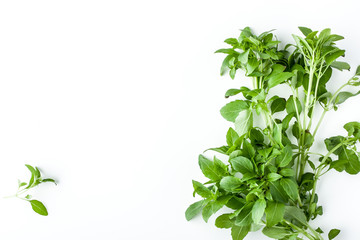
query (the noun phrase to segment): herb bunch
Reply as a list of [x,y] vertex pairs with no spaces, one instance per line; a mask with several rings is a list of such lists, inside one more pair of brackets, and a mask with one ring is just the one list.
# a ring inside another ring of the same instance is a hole
[[33,210],[37,213],[41,215],[46,216],[48,215],[48,212],[46,208],[42,202],[38,200],[33,199],[31,195],[28,194],[28,191],[34,188],[43,183],[50,182],[56,184],[55,180],[50,178],[42,178],[40,170],[36,167],[26,164],[27,169],[31,172],[31,176],[29,181],[28,183],[18,180],[18,189],[15,195],[7,197],[7,198],[11,197],[15,197],[22,200],[29,202]]
[[[318,153],[311,150],[316,138],[317,133],[327,112],[336,109],[349,98],[359,94],[359,89],[354,93],[342,89],[349,87],[355,88],[359,86],[360,66],[356,69],[355,74],[333,93],[327,90],[327,85],[334,70],[350,70],[350,64],[339,60],[346,52],[336,46],[336,42],[344,37],[331,33],[331,29],[325,29],[320,32],[304,27],[298,27],[305,37],[293,35],[295,43],[286,45],[280,50],[278,41],[271,31],[255,36],[249,27],[245,27],[238,38],[231,38],[224,40],[230,47],[215,51],[226,55],[221,67],[221,75],[228,73],[233,80],[240,70],[252,81],[253,89],[243,86],[237,89],[229,89],[225,94],[225,98],[239,98],[228,103],[219,111],[226,120],[234,123],[234,128],[230,127],[226,135],[226,145],[208,149],[224,155],[227,159],[226,163],[216,157],[212,160],[203,155],[199,155],[199,165],[203,174],[210,180],[204,183],[193,181],[194,193],[204,198],[192,204],[186,211],[186,219],[189,220],[201,213],[206,223],[213,214],[225,206],[232,211],[216,218],[215,225],[219,228],[231,229],[232,240],[242,240],[252,231],[262,230],[263,234],[273,239],[290,240],[304,239],[315,240],[324,240],[322,228],[313,228],[308,222],[323,214],[322,206],[318,206],[317,184],[321,176],[332,169],[350,174],[360,173],[360,164],[359,153],[356,146],[360,140],[360,122],[350,122],[344,125],[345,135],[329,137],[323,141],[328,152]],[[272,95],[270,90],[282,84],[287,86],[291,97]],[[334,238],[341,232],[337,229],[332,229],[327,235],[330,240]],[[317,118],[316,113],[321,113]]]

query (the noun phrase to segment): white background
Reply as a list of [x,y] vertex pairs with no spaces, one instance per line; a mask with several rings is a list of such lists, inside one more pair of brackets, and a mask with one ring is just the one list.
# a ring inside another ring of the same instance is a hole
[[[107,239],[112,240],[154,239],[161,240],[206,239],[210,240],[231,239],[229,231],[215,228],[213,216],[207,225],[199,217],[187,223],[183,212],[193,200],[191,179],[205,181],[197,164],[197,155],[207,148],[224,145],[226,130],[231,125],[220,117],[219,110],[226,102],[223,96],[226,89],[246,84],[247,80],[239,77],[233,82],[228,77],[220,78],[219,69],[223,56],[212,54],[215,50],[225,46],[223,39],[238,36],[240,29],[250,25],[257,33],[275,28],[280,40],[291,41],[291,33],[300,34],[296,26],[306,26],[316,29],[331,27],[333,32],[347,37],[339,45],[347,50],[346,60],[355,68],[360,62],[360,33],[357,1],[197,1],[193,0],[113,1],[44,0],[20,1],[0,1],[0,239],[13,240]],[[325,214],[313,224],[327,230],[336,227],[342,229],[340,240],[359,240],[360,230],[356,216],[360,214],[360,176],[351,176],[344,173],[331,172],[321,179],[319,193]],[[33,213],[29,204],[20,200],[1,198],[15,193],[18,179],[26,180],[29,176],[24,163],[40,166],[45,176],[57,179],[60,185],[45,184],[32,191],[34,198],[44,201],[49,211],[49,217],[43,217]],[[348,100],[337,112],[329,113],[319,133],[320,139],[338,134],[343,134],[342,125],[349,121],[360,120],[359,97]],[[351,74],[342,72],[332,83],[332,90]],[[268,239],[259,233],[253,233],[245,239]]]

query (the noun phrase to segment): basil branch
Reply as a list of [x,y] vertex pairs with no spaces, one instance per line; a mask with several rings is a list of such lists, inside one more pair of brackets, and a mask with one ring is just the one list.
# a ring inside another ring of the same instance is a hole
[[[250,28],[246,27],[241,32],[239,37],[225,39],[228,47],[215,51],[225,55],[220,71],[221,76],[228,72],[231,79],[235,79],[237,72],[242,71],[253,83],[252,90],[244,86],[237,89],[229,89],[225,94],[225,98],[234,98],[219,111],[225,119],[233,124],[226,133],[226,145],[207,149],[216,153],[211,156],[199,155],[198,162],[205,179],[203,183],[193,180],[194,192],[200,199],[189,206],[185,213],[186,219],[190,220],[200,213],[206,222],[225,205],[230,211],[217,217],[215,223],[218,228],[231,228],[232,240],[243,240],[253,228],[261,227],[264,235],[274,239],[285,240],[305,239],[314,240],[323,240],[322,229],[310,226],[309,221],[323,214],[322,206],[319,206],[316,191],[319,178],[329,170],[344,171],[350,174],[360,173],[360,159],[355,147],[360,138],[360,122],[350,122],[344,125],[347,135],[326,138],[324,143],[328,152],[324,154],[309,150],[317,140],[315,137],[327,111],[335,110],[349,98],[358,95],[360,91],[353,93],[341,91],[345,86],[359,87],[360,66],[356,70],[355,75],[332,95],[327,89],[333,70],[350,70],[350,64],[339,60],[346,51],[336,47],[336,42],[344,38],[331,32],[329,28],[319,32],[303,27],[298,27],[305,37],[292,35],[296,44],[284,44],[285,48],[279,48],[279,41],[271,31],[255,35]],[[271,95],[271,89],[286,83],[290,88],[290,97]],[[312,134],[311,129],[316,113],[315,109],[319,104],[324,109]],[[330,240],[337,236],[341,230],[333,229],[327,234]],[[266,125],[258,126],[254,119],[258,115]],[[223,154],[225,161],[218,159],[216,154]],[[304,91],[306,96],[298,95],[299,91]]]

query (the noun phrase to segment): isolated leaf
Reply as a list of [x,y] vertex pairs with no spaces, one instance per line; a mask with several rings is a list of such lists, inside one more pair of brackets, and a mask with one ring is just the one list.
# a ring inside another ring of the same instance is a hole
[[46,207],[43,204],[43,203],[37,200],[29,200],[29,201],[31,205],[33,210],[37,213],[44,216],[47,216],[48,214]]
[[285,210],[285,205],[282,203],[277,202],[269,201],[265,210],[266,216],[266,225],[269,227],[271,227],[275,225],[280,222],[283,218]]

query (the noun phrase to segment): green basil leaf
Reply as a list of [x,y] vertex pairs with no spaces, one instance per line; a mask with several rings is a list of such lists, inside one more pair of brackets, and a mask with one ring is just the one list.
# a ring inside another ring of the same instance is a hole
[[243,183],[242,183],[241,179],[240,179],[236,177],[231,176],[227,176],[227,177],[222,178],[220,182],[220,187],[226,191],[231,192],[239,192],[239,189]]
[[252,211],[252,219],[255,224],[258,224],[263,216],[265,211],[266,205],[266,201],[263,199],[258,199],[253,206]]
[[294,200],[297,200],[298,196],[298,186],[294,180],[289,178],[282,178],[280,181],[280,183],[283,188],[289,197]]
[[357,138],[360,138],[360,123],[358,122],[350,122],[344,125],[344,129],[347,131],[349,136],[353,136],[352,135]]
[[290,145],[286,145],[283,149],[282,148],[281,155],[277,157],[277,161],[279,162],[279,167],[284,167],[286,166],[291,162],[293,153]]
[[225,205],[214,201],[212,201],[208,203],[207,203],[202,210],[202,216],[205,222],[208,222],[208,219]]
[[331,240],[338,236],[340,232],[340,230],[338,229],[333,229],[329,232],[328,236],[329,240]]
[[263,234],[271,238],[278,239],[282,239],[289,235],[293,234],[292,233],[290,230],[283,227],[279,227],[275,226],[273,227],[266,227],[262,230]]
[[265,210],[266,216],[266,226],[271,227],[275,225],[281,221],[283,219],[285,210],[285,205],[282,203],[269,201]]
[[271,104],[271,110],[272,114],[277,113],[275,112],[280,112],[284,110],[286,105],[286,99],[284,98],[278,98],[274,100]]
[[360,91],[359,91],[355,93],[347,92],[340,92],[335,99],[334,103],[336,104],[340,104],[346,101],[348,98],[356,96],[359,94],[360,94]]
[[221,115],[227,120],[231,122],[235,122],[236,118],[238,117],[240,112],[244,111],[249,109],[249,105],[246,101],[242,100],[235,100],[225,105],[220,111]]
[[233,146],[237,140],[238,140],[239,136],[236,131],[232,128],[229,128],[228,133],[227,131],[226,139],[227,143],[229,146]]
[[306,27],[298,27],[301,32],[306,36],[313,32],[312,30]]
[[233,224],[233,220],[230,219],[230,215],[232,214],[222,214],[224,215],[220,215],[215,221],[215,226],[219,228],[223,228],[227,229],[232,227],[234,223]]
[[43,203],[37,200],[29,200],[29,201],[31,205],[33,210],[37,213],[44,216],[47,216],[48,214],[46,207],[43,204]]
[[231,229],[232,240],[243,240],[249,232],[250,230],[250,226],[240,226],[234,225]]
[[294,96],[290,96],[286,103],[286,110],[288,114],[294,113],[295,115],[296,113],[296,109],[297,109],[299,114],[300,114],[302,110],[302,106],[301,103],[297,97],[295,102],[293,98],[293,97]]
[[221,173],[218,172],[214,164],[214,162],[208,159],[204,156],[203,155],[199,155],[199,164],[200,168],[205,176],[210,179],[214,181],[219,181],[222,177]]
[[278,180],[282,178],[282,176],[276,173],[269,173],[267,176],[268,180],[271,182],[277,181]]
[[358,66],[356,70],[356,71],[355,75],[358,76],[360,75],[360,66]]
[[242,111],[241,111],[235,120],[235,129],[238,134],[240,137],[249,132],[253,125],[253,115],[251,110],[250,109],[246,109]]
[[190,205],[187,209],[185,213],[185,216],[188,222],[189,221],[192,219],[201,212],[206,202],[204,201],[206,200],[203,200],[196,202]]
[[237,216],[235,221],[235,225],[240,226],[249,226],[253,222],[252,217],[252,209],[253,205],[252,203],[248,203],[248,204],[244,206],[244,207]]
[[307,224],[307,220],[305,215],[303,211],[303,210],[300,209],[296,207],[292,206],[285,206],[285,209],[284,218],[289,221],[294,221],[294,220],[301,224],[306,226]]
[[269,78],[268,83],[268,88],[272,88],[282,83],[293,76],[294,76],[294,74],[290,72],[281,72],[283,73],[279,73]]
[[338,58],[341,56],[343,56],[345,54],[345,50],[338,50],[330,54],[326,55],[325,60],[328,65],[329,65],[333,62]]
[[238,157],[233,158],[229,160],[230,163],[234,170],[243,174],[252,173],[254,172],[254,167],[252,161],[247,158],[242,156],[238,156]]
[[212,198],[212,192],[206,187],[201,183],[194,180],[192,181],[193,185],[194,191],[200,196],[204,198]]
[[351,68],[349,64],[345,62],[335,61],[331,63],[331,67],[333,67],[341,71],[344,70],[350,70],[350,68]]
[[280,183],[280,181],[270,182],[270,192],[273,199],[278,202],[287,203],[288,201],[288,197]]

